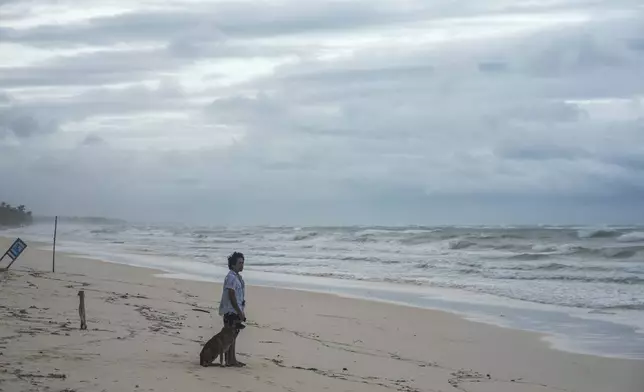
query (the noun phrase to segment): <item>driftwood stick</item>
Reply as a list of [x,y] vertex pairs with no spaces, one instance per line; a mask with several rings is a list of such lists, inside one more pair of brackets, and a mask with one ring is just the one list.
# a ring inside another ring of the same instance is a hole
[[85,303],[85,294],[83,290],[78,291],[78,296],[80,297],[79,306],[79,314],[81,323],[80,325],[80,329],[82,330],[86,330],[87,328],[86,320]]

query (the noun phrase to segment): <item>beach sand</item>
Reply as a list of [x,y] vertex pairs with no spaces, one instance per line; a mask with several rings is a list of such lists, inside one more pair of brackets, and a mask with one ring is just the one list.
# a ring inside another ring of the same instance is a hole
[[[221,293],[220,284],[154,277],[159,271],[114,264],[56,253],[56,273],[51,273],[51,254],[31,244],[9,271],[0,272],[0,391],[259,391],[388,391],[547,392],[551,391],[606,392],[644,392],[644,361],[606,358],[562,352],[549,348],[537,334],[471,322],[449,313],[299,291],[256,287],[247,281],[248,327],[241,332],[238,344],[239,358],[248,364],[245,368],[200,367],[198,357],[202,344],[221,329],[221,321],[216,312]],[[85,290],[88,330],[79,330],[78,290]],[[11,242],[4,238],[0,243],[3,251]],[[252,266],[252,255],[246,263]]]

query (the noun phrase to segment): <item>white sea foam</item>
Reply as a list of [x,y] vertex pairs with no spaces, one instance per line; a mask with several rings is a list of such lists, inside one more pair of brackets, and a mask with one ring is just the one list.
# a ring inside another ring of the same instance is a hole
[[631,233],[627,233],[620,235],[617,239],[617,241],[622,242],[643,242],[644,244],[644,232],[629,232]]

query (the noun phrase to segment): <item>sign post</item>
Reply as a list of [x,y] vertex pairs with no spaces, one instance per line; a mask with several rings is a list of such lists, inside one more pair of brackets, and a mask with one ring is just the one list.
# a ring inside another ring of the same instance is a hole
[[0,257],[0,261],[7,256],[12,260],[6,268],[7,271],[10,267],[20,255],[28,245],[18,237],[14,242],[4,254]]

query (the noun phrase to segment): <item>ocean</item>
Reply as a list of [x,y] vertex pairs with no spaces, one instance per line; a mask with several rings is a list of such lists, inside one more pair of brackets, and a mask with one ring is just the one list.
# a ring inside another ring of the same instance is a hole
[[[644,359],[644,226],[575,227],[571,226],[469,227],[213,227],[182,225],[149,225],[104,221],[60,221],[57,248],[113,262],[161,269],[169,276],[190,279],[219,281],[227,271],[226,256],[234,251],[242,251],[246,256],[245,275],[249,284],[328,292],[344,295],[450,311],[474,320],[543,333],[548,342],[560,349],[600,355]],[[0,235],[20,237],[27,240],[52,242],[53,222],[41,222],[30,226],[0,231]]]

